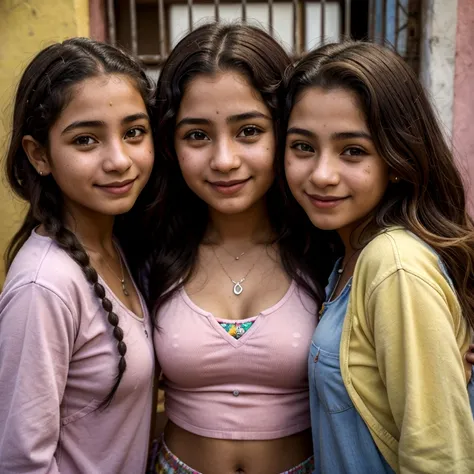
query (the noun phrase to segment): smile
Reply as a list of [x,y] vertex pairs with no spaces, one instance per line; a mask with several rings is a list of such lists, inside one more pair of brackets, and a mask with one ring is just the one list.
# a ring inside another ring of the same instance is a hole
[[126,180],[119,182],[114,182],[102,185],[97,185],[95,186],[108,193],[116,195],[120,195],[128,193],[132,188],[134,183],[137,178],[134,179]]
[[316,208],[323,209],[331,209],[336,207],[347,199],[348,199],[348,196],[344,197],[330,196],[325,196],[313,195],[305,193],[308,197],[310,201]]
[[236,193],[240,191],[251,178],[246,178],[248,179],[240,180],[216,181],[212,182],[208,181],[211,187],[216,191],[221,194],[227,195],[231,195]]

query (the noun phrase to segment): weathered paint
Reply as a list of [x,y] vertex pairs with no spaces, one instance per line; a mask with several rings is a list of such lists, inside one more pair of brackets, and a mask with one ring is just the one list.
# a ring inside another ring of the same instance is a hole
[[421,78],[438,112],[446,134],[450,140],[452,134],[453,118],[454,80],[456,37],[457,0],[425,0],[423,5],[422,26],[421,57]]
[[471,215],[474,215],[474,94],[474,0],[458,0],[458,16],[456,42],[456,55],[454,89],[454,110],[453,133],[454,149],[466,180],[468,191]]
[[[89,36],[89,4],[88,0],[0,0],[0,154],[4,160],[10,136],[12,108],[16,87],[22,72],[27,64],[39,50],[56,41],[60,41],[73,36]],[[0,187],[0,251],[2,255],[9,241],[22,219],[25,206],[16,200],[6,185],[5,175],[2,169]],[[0,284],[4,278],[4,270],[3,261],[0,261]]]

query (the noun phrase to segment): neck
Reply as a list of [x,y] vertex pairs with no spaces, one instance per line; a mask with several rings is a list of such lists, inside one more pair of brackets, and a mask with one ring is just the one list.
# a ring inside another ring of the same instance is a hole
[[83,245],[88,249],[99,252],[103,252],[114,253],[112,235],[113,237],[114,216],[103,215],[97,216],[97,214],[87,213],[81,213],[80,218],[76,218],[73,214],[66,212],[65,217],[65,226],[72,231]]
[[210,218],[208,228],[206,234],[206,239],[215,244],[248,242],[257,244],[262,243],[267,243],[272,231],[266,207],[264,200],[262,200],[243,212],[236,214],[225,214],[219,213],[214,210],[210,210]]

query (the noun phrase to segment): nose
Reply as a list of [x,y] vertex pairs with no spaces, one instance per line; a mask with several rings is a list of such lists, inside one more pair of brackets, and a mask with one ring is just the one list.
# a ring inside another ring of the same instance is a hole
[[227,173],[234,169],[238,168],[241,164],[237,146],[232,140],[226,137],[223,137],[217,141],[215,146],[210,164],[211,169],[223,173]]
[[134,151],[120,138],[110,142],[109,146],[104,149],[104,154],[103,169],[107,172],[117,172],[123,174],[132,166],[133,162],[131,155]]
[[315,165],[310,174],[310,182],[320,189],[323,189],[330,186],[335,186],[339,183],[340,177],[338,162],[338,156],[333,156],[329,153],[321,152],[319,156],[314,161]]

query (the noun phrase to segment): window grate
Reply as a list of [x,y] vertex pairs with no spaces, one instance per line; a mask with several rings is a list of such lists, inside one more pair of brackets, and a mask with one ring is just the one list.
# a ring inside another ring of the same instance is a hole
[[279,38],[296,59],[316,45],[347,38],[368,39],[381,43],[391,44],[411,65],[418,72],[419,67],[421,0],[258,0],[107,0],[108,38],[111,43],[121,45],[137,56],[151,69],[159,69],[178,39],[205,20],[240,20],[260,24]]

